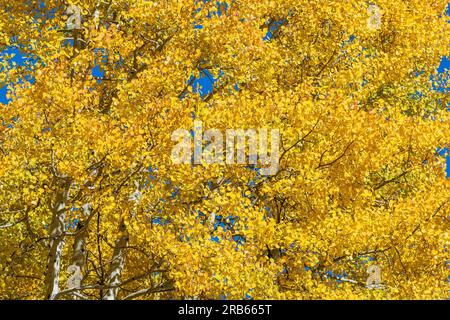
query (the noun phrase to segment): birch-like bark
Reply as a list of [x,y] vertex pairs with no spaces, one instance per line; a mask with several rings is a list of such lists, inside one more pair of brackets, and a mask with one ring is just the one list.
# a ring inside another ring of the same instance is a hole
[[128,244],[129,237],[124,222],[122,222],[119,229],[120,236],[116,241],[112,259],[110,265],[106,280],[106,285],[109,287],[106,291],[103,297],[103,300],[115,300],[117,297],[117,295],[121,281],[121,275],[125,262],[125,250]]
[[[73,246],[72,256],[71,260],[71,264],[67,270],[69,273],[73,273],[71,277],[69,277],[68,282],[68,289],[76,288],[80,288],[83,277],[83,274],[87,258],[86,251],[87,227],[87,222],[79,221],[77,225],[77,229],[75,235]],[[91,205],[87,204],[82,207],[85,215],[89,217],[92,210]],[[77,292],[73,292],[71,295],[74,300],[78,300]]]
[[67,179],[62,182],[62,184],[57,192],[55,202],[51,207],[52,219],[49,229],[49,244],[48,242],[49,252],[45,276],[45,298],[52,300],[59,291],[59,280],[61,261],[61,256],[64,243],[65,220],[66,210],[66,203],[69,196],[70,184],[72,183]]
[[[77,228],[73,246],[72,260],[71,264],[77,266],[83,271],[86,261],[86,250],[85,245],[86,247],[87,231],[87,223],[82,221],[78,221]],[[92,208],[89,204],[87,204],[82,207],[85,216],[87,217],[91,216]]]

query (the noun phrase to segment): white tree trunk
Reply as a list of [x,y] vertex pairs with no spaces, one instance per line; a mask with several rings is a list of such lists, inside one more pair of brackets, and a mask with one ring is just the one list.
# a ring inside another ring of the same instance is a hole
[[[86,247],[87,231],[87,222],[86,224],[82,221],[78,221],[77,228],[73,246],[72,261],[71,265],[76,265],[83,271],[86,261],[86,250],[85,245]],[[85,216],[86,216],[88,219],[92,211],[90,204],[87,204],[82,207]]]
[[61,256],[64,243],[65,220],[66,210],[66,203],[69,197],[70,181],[66,180],[62,184],[56,195],[56,199],[51,209],[52,213],[52,221],[49,227],[49,241],[48,245],[49,249],[45,278],[45,290],[46,298],[52,300],[59,291],[59,279],[61,263]]
[[[86,249],[86,241],[88,233],[87,228],[87,222],[86,225],[83,221],[79,221],[78,223],[73,245],[71,264],[68,269],[68,272],[75,272],[71,278],[68,279],[73,281],[68,283],[68,287],[80,287],[87,258]],[[89,217],[92,210],[91,205],[87,204],[83,206],[83,211],[86,216]],[[74,292],[71,297],[76,301],[78,297]]]
[[125,258],[124,253],[127,246],[129,237],[126,231],[126,226],[122,221],[119,231],[121,235],[116,241],[112,259],[110,265],[109,271],[106,280],[106,286],[109,287],[106,291],[103,297],[103,300],[115,300],[118,292],[121,281],[121,275],[125,262]]

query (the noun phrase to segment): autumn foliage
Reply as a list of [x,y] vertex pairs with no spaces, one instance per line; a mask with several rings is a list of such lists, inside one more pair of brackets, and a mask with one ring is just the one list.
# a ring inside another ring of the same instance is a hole
[[[450,132],[449,95],[434,88],[440,57],[450,56],[447,0],[374,0],[380,11],[380,26],[373,25],[367,1],[267,0],[199,1],[164,0],[64,1],[0,1],[0,48],[15,46],[35,62],[15,67],[9,66],[6,57],[2,62],[0,82],[9,84],[11,101],[0,109],[0,299],[245,299],[444,299],[448,297],[450,182],[445,176],[445,159],[438,151],[447,146]],[[258,128],[279,129],[281,137],[279,167],[275,175],[262,176],[254,166],[241,165],[173,164],[171,133],[180,128],[191,129],[196,119],[209,128]],[[367,270],[370,265],[380,266],[382,288],[366,288]],[[68,4],[80,8],[81,28],[67,28]],[[199,92],[194,81],[206,75],[215,81],[211,92]]]

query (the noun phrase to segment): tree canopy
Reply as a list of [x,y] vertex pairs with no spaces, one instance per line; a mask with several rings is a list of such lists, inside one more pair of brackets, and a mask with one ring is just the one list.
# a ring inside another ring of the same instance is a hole
[[[449,94],[432,86],[438,79],[436,69],[442,56],[450,56],[447,0],[375,0],[371,8],[367,1],[268,0],[192,1],[170,0],[149,1],[143,0],[14,1],[0,0],[0,48],[17,47],[31,62],[12,67],[6,58],[2,60],[0,83],[10,83],[9,103],[0,108],[0,299],[245,299],[443,299],[448,297],[450,182],[445,176],[445,160],[439,151],[449,146]],[[179,128],[191,130],[197,119],[206,127],[220,130],[261,128],[278,129],[281,137],[278,169],[275,175],[262,176],[254,165],[174,164],[171,159],[172,133]],[[382,289],[366,288],[367,270],[370,265],[380,266]],[[200,92],[195,84],[202,77],[210,78],[212,90]]]

